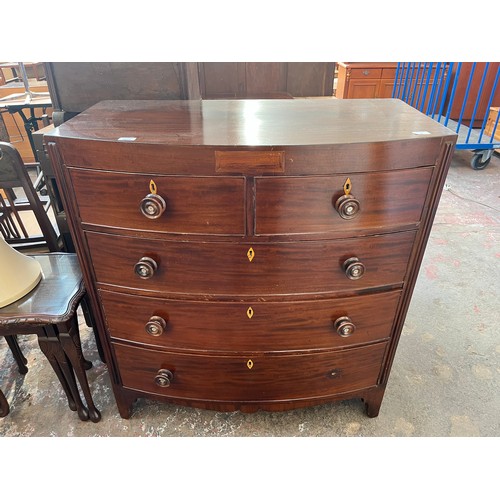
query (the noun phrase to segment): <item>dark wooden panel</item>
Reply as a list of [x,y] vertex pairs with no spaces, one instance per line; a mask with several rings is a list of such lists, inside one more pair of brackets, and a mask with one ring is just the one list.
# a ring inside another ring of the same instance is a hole
[[244,87],[239,70],[240,63],[234,62],[207,62],[198,64],[200,79],[201,90],[203,98],[227,98],[236,97],[244,91]]
[[[389,338],[392,324],[401,291],[395,291],[365,296],[326,300],[283,302],[221,302],[166,300],[100,290],[101,297],[109,333],[111,338],[131,341],[146,345],[174,349],[200,350],[204,346],[212,351],[277,351],[340,348]],[[357,327],[350,337],[340,337],[333,326],[334,320],[347,315]],[[152,316],[159,316],[166,321],[166,328],[160,336],[152,336],[146,333],[145,326]]]
[[[307,399],[367,388],[376,384],[386,346],[386,342],[374,345],[319,354],[287,355],[264,355],[248,353],[237,356],[216,356],[190,355],[157,352],[145,349],[116,344],[114,348],[122,376],[123,385],[128,388],[171,397],[226,401],[264,401],[298,399]],[[169,387],[160,388],[153,382],[159,369],[169,369],[173,374],[173,380]],[[247,365],[250,359],[254,365],[250,370]]]
[[[160,175],[145,175],[96,171],[81,169],[69,169],[75,190],[80,215],[82,222],[110,227],[118,227],[148,231],[184,234],[222,234],[241,235],[245,234],[245,181],[243,177],[184,177]],[[150,192],[150,180],[156,184],[157,192],[166,202],[166,209],[158,219],[150,220],[140,212],[140,203]]]
[[333,79],[335,63],[330,62],[215,62],[198,62],[201,92],[204,98],[209,99],[252,97],[257,98],[265,98],[273,96],[283,96],[287,93],[290,97],[331,96],[333,92]]
[[[256,234],[295,234],[329,232],[364,229],[374,232],[383,228],[387,229],[406,225],[417,224],[420,220],[433,168],[410,169],[403,172],[390,172],[336,176],[302,177],[265,177],[256,179]],[[351,193],[359,202],[361,207],[357,216],[349,220],[343,219],[335,208],[335,201],[344,194],[343,187],[349,177],[351,181]]]
[[184,64],[177,62],[53,62],[46,65],[48,83],[51,96],[56,110],[78,113],[103,100],[116,99],[185,99],[188,94]]
[[286,90],[294,97],[322,96],[332,96],[333,92],[333,83],[335,63],[331,62],[287,62],[287,86]]
[[[297,242],[276,244],[258,243],[238,243],[178,242],[116,236],[90,232],[86,233],[98,282],[165,294],[170,293],[244,296],[248,295],[263,296],[282,294],[305,294],[354,291],[361,289],[401,283],[404,279],[415,233],[409,231],[387,235],[316,242]],[[347,279],[341,264],[350,257],[358,257],[366,266],[366,273],[360,280]],[[158,264],[158,269],[151,279],[142,279],[134,275],[134,266],[144,255],[153,258]],[[247,253],[251,247],[255,251],[253,260],[249,261]]]
[[274,92],[282,92],[286,91],[286,80],[287,72],[286,63],[274,62],[245,62],[245,80],[246,94],[258,96]]

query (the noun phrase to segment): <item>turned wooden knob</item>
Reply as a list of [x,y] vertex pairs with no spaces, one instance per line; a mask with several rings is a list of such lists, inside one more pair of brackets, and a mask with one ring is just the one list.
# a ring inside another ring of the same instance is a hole
[[135,263],[134,270],[135,274],[142,279],[150,279],[154,274],[158,267],[158,266],[155,260],[149,257],[142,257],[139,262]]
[[353,257],[346,260],[343,264],[343,269],[347,277],[352,280],[356,280],[361,278],[364,274],[365,270],[365,266],[357,257]]
[[335,207],[340,216],[344,219],[351,219],[357,216],[360,210],[360,203],[353,195],[345,194],[338,198],[335,204]]
[[159,316],[152,316],[146,324],[145,329],[148,334],[152,336],[159,336],[163,334],[166,328],[167,323],[166,320]]
[[164,369],[160,369],[155,377],[155,383],[160,387],[169,387],[173,378],[173,374],[170,370]]
[[166,202],[160,195],[151,193],[141,200],[140,205],[140,210],[142,214],[146,217],[150,219],[157,219],[162,215],[166,208]]
[[334,327],[337,333],[342,337],[348,337],[353,334],[356,328],[354,324],[348,316],[340,317],[334,321]]

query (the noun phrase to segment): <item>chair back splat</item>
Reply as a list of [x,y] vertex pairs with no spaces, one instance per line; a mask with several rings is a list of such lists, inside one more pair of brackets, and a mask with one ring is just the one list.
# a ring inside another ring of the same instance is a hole
[[[18,249],[24,247],[46,245],[49,251],[53,252],[60,250],[57,234],[34,187],[20,154],[12,144],[0,141],[0,191],[0,232],[7,242]],[[28,210],[32,211],[40,228],[42,235],[30,235],[23,222],[20,212]],[[22,188],[26,198],[18,198],[14,192],[14,188]]]

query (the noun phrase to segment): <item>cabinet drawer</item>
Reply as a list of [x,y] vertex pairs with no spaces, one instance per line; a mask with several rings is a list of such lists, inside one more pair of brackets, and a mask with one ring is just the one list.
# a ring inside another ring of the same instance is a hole
[[365,78],[376,79],[380,78],[382,73],[382,68],[350,68],[350,79],[361,79]]
[[[223,351],[251,350],[256,351],[278,351],[335,348],[376,341],[389,338],[400,294],[396,291],[365,296],[326,300],[283,302],[220,302],[167,300],[143,297],[101,290],[100,294],[110,337],[152,346],[175,349]],[[354,333],[342,337],[334,326],[335,321],[346,316],[355,326]],[[146,330],[162,323],[162,318],[165,323],[150,334]]]
[[[220,401],[271,401],[295,399],[306,399],[330,395],[367,388],[376,384],[387,343],[380,343],[375,345],[319,354],[281,355],[264,355],[245,353],[235,356],[214,356],[158,352],[146,349],[118,344],[114,345],[122,383],[124,387],[148,393],[158,394],[173,398]],[[159,387],[154,380],[160,369],[169,370],[173,375],[171,383],[168,387]]]
[[[364,230],[371,231],[416,225],[420,220],[433,168],[422,168],[378,173],[308,177],[260,177],[256,179],[256,214],[255,233],[260,235],[320,233],[351,230],[356,231]],[[354,218],[348,219],[343,218],[335,206],[338,199],[344,195],[344,185],[349,177],[351,184],[351,194],[359,203],[359,210]]]
[[[243,177],[189,177],[116,173],[74,168],[69,169],[72,180],[77,204],[82,222],[101,226],[123,228],[145,231],[190,234],[214,234],[243,235],[245,231],[245,182]],[[157,194],[167,203],[164,211],[157,219],[151,219],[142,214],[140,207],[142,200],[151,192],[150,180],[154,181]]]
[[[378,236],[332,240],[273,243],[228,243],[164,241],[87,232],[86,235],[92,258],[96,278],[99,283],[166,294],[170,293],[243,296],[247,295],[304,294],[346,291],[401,283],[404,279],[415,233],[409,231]],[[357,257],[365,267],[365,273],[358,279],[348,279],[343,267],[344,262]],[[153,260],[157,267],[151,277],[144,279],[135,274],[134,266],[144,258]]]
[[394,79],[396,75],[396,68],[383,68],[382,71],[381,77],[384,79]]

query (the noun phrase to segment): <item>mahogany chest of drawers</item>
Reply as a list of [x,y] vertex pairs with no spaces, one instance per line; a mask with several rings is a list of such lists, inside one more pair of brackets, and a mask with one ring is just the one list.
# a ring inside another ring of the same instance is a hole
[[369,416],[377,416],[456,139],[452,132],[398,100],[293,99],[289,100],[167,101],[103,101],[64,124],[45,137],[96,316],[97,329],[103,346],[120,415],[128,419],[135,399],[144,397],[221,411],[283,410],[353,398],[363,399]]

